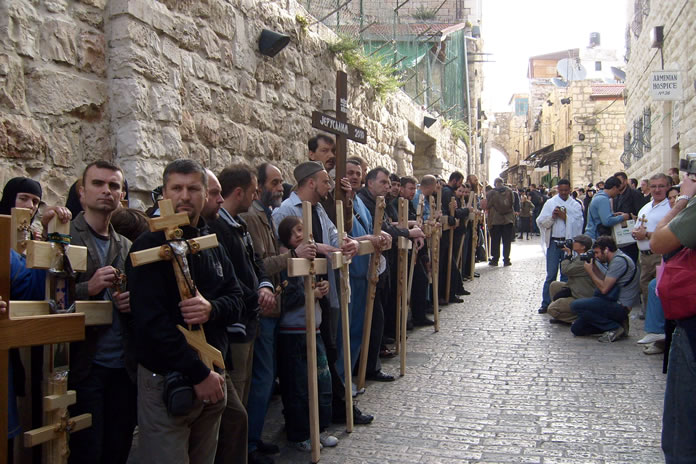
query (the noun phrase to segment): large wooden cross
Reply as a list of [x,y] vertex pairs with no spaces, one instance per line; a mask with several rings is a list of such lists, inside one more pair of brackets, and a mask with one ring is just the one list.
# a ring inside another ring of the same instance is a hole
[[335,199],[345,202],[345,193],[339,186],[340,180],[344,178],[346,173],[347,140],[351,140],[363,144],[367,144],[367,134],[365,129],[354,126],[347,122],[348,102],[347,75],[345,72],[338,70],[336,76],[336,116],[334,117],[318,111],[313,111],[312,116],[312,126],[316,128],[336,135],[336,168],[335,176],[336,182],[335,195]]
[[[48,383],[43,403],[47,426],[24,433],[24,444],[28,447],[47,442],[45,461],[52,464],[66,463],[69,454],[68,443],[69,434],[91,426],[91,414],[84,414],[71,418],[66,408],[76,402],[76,392],[67,390],[67,342],[83,340],[85,336],[84,328],[86,323],[98,325],[111,323],[112,303],[108,301],[75,302],[75,313],[50,314],[50,307],[60,310],[72,302],[73,296],[66,292],[66,282],[71,276],[62,277],[63,283],[57,278],[48,276],[47,281],[47,297],[60,299],[50,305],[48,301],[10,301],[8,311],[0,316],[0,372],[8,372],[8,349],[39,345],[51,345],[46,379]],[[63,272],[63,246],[29,240],[28,227],[31,215],[29,210],[14,209],[12,216],[0,216],[0,297],[10,300],[10,247],[19,252],[27,251],[27,267],[50,269],[54,274]],[[73,270],[78,272],[86,270],[86,247],[70,246],[67,251]],[[66,242],[69,235],[69,224],[62,224],[55,217],[49,225],[49,234],[60,234]],[[8,405],[7,381],[0,382],[0,404]],[[7,437],[7,413],[2,413],[0,419],[0,436]],[[4,438],[0,443],[0,456],[7,456],[7,442]]]
[[[344,367],[345,404],[346,410],[346,431],[350,434],[353,430],[353,412],[352,389],[352,369],[349,316],[350,289],[349,266],[351,260],[344,256],[342,251],[330,253],[330,258],[333,269],[340,269],[341,275],[341,286],[342,290],[340,295],[342,340],[343,345]],[[336,200],[336,216],[339,245],[347,236],[344,225],[343,208],[343,202],[340,200]]]
[[[404,377],[406,369],[406,340],[408,312],[408,251],[411,246],[411,240],[405,237],[398,237],[398,250],[397,303],[397,339],[400,358],[400,375]],[[399,198],[398,203],[398,224],[400,228],[408,229],[408,201],[404,198]],[[415,247],[412,254],[415,259]]]
[[436,193],[436,200],[430,197],[430,217],[431,253],[432,297],[433,303],[434,329],[435,333],[439,331],[439,267],[440,241],[442,230],[440,219],[441,213],[441,190]]
[[[307,360],[310,435],[312,462],[316,463],[320,460],[319,419],[317,358],[316,347],[316,324],[315,311],[316,299],[314,294],[315,284],[315,275],[327,273],[327,260],[323,258],[310,259],[300,258],[289,258],[287,269],[289,277],[304,277]],[[313,240],[312,233],[312,207],[310,202],[302,201],[303,232],[303,243],[308,243]],[[351,384],[346,381],[347,396],[353,399],[350,392]],[[351,352],[348,350],[348,358]],[[349,367],[347,374],[351,371]]]
[[[448,252],[448,259],[446,281],[445,295],[447,304],[449,303],[450,299],[452,266],[454,258],[453,256],[454,238],[454,232],[460,223],[455,217],[456,203],[455,197],[452,195],[449,205],[449,216],[442,216],[443,231],[448,230],[449,231],[448,238],[449,243]],[[450,216],[455,219],[455,224],[450,226],[449,221]]]
[[[360,359],[358,371],[358,380],[357,387],[359,390],[364,388],[365,382],[372,321],[374,302],[376,295],[377,284],[379,279],[379,267],[381,250],[375,249],[372,254],[368,274],[368,285],[366,305],[363,328],[362,339],[360,350]],[[383,196],[377,196],[375,203],[375,210],[373,220],[373,225],[372,234],[377,235],[381,233],[383,218],[384,220],[385,200]]]
[[[217,235],[211,234],[187,240],[182,240],[183,232],[179,227],[190,223],[189,218],[186,212],[175,213],[170,199],[159,200],[160,218],[148,219],[151,232],[164,231],[167,242],[162,246],[131,253],[130,256],[133,266],[139,266],[162,260],[171,261],[174,271],[181,300],[192,298],[195,294],[195,284],[191,278],[186,257],[188,253],[197,253],[205,249],[218,247]],[[187,342],[198,354],[201,361],[211,370],[215,366],[225,370],[224,360],[220,351],[207,343],[204,330],[201,325],[197,331],[189,325],[188,330],[180,325],[176,326],[184,336]]]
[[[408,307],[411,308],[411,293],[414,275],[416,262],[412,254],[408,283],[408,289],[407,293],[408,297]],[[424,196],[420,195],[416,210],[416,226],[423,228],[422,219],[422,213],[424,205]]]

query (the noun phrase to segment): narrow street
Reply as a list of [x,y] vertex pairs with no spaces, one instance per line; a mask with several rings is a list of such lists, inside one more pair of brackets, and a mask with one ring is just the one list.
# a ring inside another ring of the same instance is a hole
[[[544,272],[544,258],[537,239],[513,242],[512,266],[491,268],[479,263],[480,278],[465,287],[473,293],[461,304],[446,306],[441,313],[441,331],[436,334],[425,328],[410,332],[408,343],[408,373],[392,383],[368,383],[367,392],[357,398],[360,409],[377,417],[370,426],[357,426],[351,435],[338,426],[330,429],[340,440],[338,447],[322,451],[321,463],[462,463],[466,462],[567,463],[663,463],[660,445],[661,418],[665,379],[662,373],[662,355],[645,356],[635,342],[643,336],[642,321],[632,319],[630,337],[612,344],[598,343],[595,337],[575,338],[564,325],[549,324],[547,315],[537,315]],[[263,438],[281,445],[281,454],[275,457],[277,463],[309,462],[311,456],[286,448],[279,396],[274,397]],[[398,373],[398,357],[386,363],[384,370]]]

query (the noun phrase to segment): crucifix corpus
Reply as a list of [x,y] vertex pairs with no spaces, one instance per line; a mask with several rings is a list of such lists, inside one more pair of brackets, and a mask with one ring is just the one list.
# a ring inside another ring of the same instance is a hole
[[347,122],[348,102],[347,73],[341,71],[337,71],[336,78],[336,116],[334,117],[318,111],[313,111],[312,116],[312,126],[316,128],[336,135],[336,167],[335,178],[336,182],[335,195],[336,200],[345,201],[345,193],[340,187],[340,180],[344,178],[346,173],[347,140],[351,140],[363,144],[367,144],[367,134],[365,129],[355,126]]
[[[45,462],[53,464],[66,463],[69,455],[68,440],[69,434],[91,426],[91,414],[84,414],[70,418],[67,407],[76,402],[76,392],[67,390],[68,360],[68,342],[83,340],[85,336],[84,325],[111,324],[112,306],[111,301],[74,301],[74,273],[86,271],[87,251],[86,247],[70,246],[69,224],[60,223],[55,217],[48,225],[49,242],[29,241],[30,210],[14,208],[11,217],[1,216],[0,224],[0,297],[10,298],[10,246],[19,252],[27,251],[27,267],[48,270],[46,282],[47,301],[10,301],[8,311],[0,316],[0,371],[7,372],[8,349],[39,345],[50,345],[44,378],[47,382],[43,404],[46,426],[24,433],[24,445],[29,448],[46,442]],[[0,403],[7,405],[7,381],[0,385]],[[0,420],[0,435],[7,437],[7,414],[3,414]],[[3,439],[0,448],[0,456],[6,456],[7,441]]]
[[[360,358],[358,370],[358,378],[357,387],[360,391],[365,385],[366,372],[373,312],[377,286],[379,278],[379,273],[378,275],[381,254],[381,250],[375,249],[372,254],[368,272],[368,285],[367,296],[360,353]],[[376,235],[381,233],[383,218],[384,220],[385,200],[383,196],[377,196],[376,201],[375,212],[373,220],[373,225],[372,234]]]
[[448,259],[445,294],[445,300],[448,304],[450,300],[452,266],[453,262],[454,232],[459,224],[459,220],[455,219],[455,224],[450,226],[449,221],[450,217],[454,218],[455,217],[456,201],[454,196],[450,198],[449,209],[449,216],[442,216],[443,231],[448,230],[449,231],[448,238],[449,242],[448,253]]
[[[305,295],[305,308],[307,359],[309,411],[310,435],[312,462],[316,463],[320,460],[319,419],[316,336],[316,324],[315,311],[316,299],[314,294],[316,274],[327,274],[327,260],[323,258],[310,259],[300,258],[288,258],[288,276],[293,277],[304,277]],[[303,230],[303,243],[313,242],[312,229],[312,219],[311,202],[303,201],[302,206]],[[348,390],[346,397],[346,402],[351,395]],[[351,388],[350,383],[346,380],[347,389]],[[346,375],[350,372],[348,368]]]
[[[164,231],[166,243],[162,246],[136,252],[130,253],[131,262],[133,266],[139,266],[162,260],[171,261],[174,271],[181,300],[192,298],[196,293],[196,288],[191,276],[186,255],[190,253],[194,254],[206,249],[218,247],[217,235],[211,234],[186,240],[182,240],[183,232],[179,227],[190,223],[187,213],[175,213],[170,199],[159,200],[160,218],[148,219],[151,232]],[[177,325],[187,342],[198,354],[201,361],[211,370],[215,366],[221,369],[225,369],[224,359],[220,351],[207,343],[203,326],[193,331],[190,324],[187,329],[180,325]]]

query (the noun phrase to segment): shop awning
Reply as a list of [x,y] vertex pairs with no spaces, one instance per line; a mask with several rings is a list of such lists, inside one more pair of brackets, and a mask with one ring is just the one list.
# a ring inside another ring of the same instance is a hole
[[555,145],[551,144],[549,145],[544,147],[531,153],[525,160],[526,161],[535,162],[539,160],[541,156],[547,153],[549,153],[553,151],[554,146]]
[[555,164],[559,164],[565,160],[572,152],[572,145],[558,150],[553,151],[542,156],[541,159],[537,162],[536,167],[539,168]]

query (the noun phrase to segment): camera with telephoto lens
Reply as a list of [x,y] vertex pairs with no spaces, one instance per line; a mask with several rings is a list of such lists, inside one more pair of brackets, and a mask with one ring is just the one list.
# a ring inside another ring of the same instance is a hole
[[573,243],[574,243],[572,239],[566,239],[564,240],[554,240],[554,242],[558,248],[567,248],[572,250]]
[[579,257],[580,261],[590,263],[594,260],[594,250],[588,250],[587,252],[579,255]]
[[681,159],[679,165],[679,170],[687,173],[687,175],[696,175],[696,153],[686,153],[686,159]]

